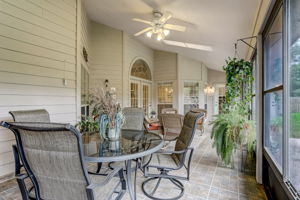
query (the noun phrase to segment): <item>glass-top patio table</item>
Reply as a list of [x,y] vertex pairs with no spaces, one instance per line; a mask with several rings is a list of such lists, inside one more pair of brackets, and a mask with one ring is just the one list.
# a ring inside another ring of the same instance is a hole
[[127,188],[131,199],[136,199],[136,192],[135,181],[132,181],[131,174],[133,172],[137,169],[132,170],[131,165],[131,161],[151,154],[159,150],[163,147],[163,142],[162,138],[158,135],[153,133],[145,133],[144,131],[128,130],[121,130],[121,139],[112,141],[102,139],[99,133],[89,134],[83,134],[82,138],[84,154],[86,162],[94,162],[98,163],[122,161],[126,161],[126,178]]

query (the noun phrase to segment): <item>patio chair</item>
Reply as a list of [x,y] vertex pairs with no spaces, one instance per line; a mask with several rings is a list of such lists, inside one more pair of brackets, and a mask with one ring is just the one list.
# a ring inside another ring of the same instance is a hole
[[[194,136],[196,129],[196,123],[200,118],[204,117],[204,113],[200,113],[191,111],[185,115],[184,120],[183,126],[180,134],[176,142],[174,151],[164,150],[155,153],[148,157],[145,157],[143,161],[143,169],[145,177],[149,178],[142,183],[142,190],[146,196],[152,199],[163,199],[165,198],[156,197],[154,196],[161,183],[162,179],[169,180],[173,185],[179,189],[180,193],[176,197],[168,198],[166,199],[178,199],[182,197],[184,193],[184,185],[178,180],[189,180],[191,159],[193,154],[193,148],[190,146]],[[186,176],[171,175],[168,173],[179,170],[183,167],[186,171]],[[145,189],[147,184],[152,187],[151,181],[152,183],[154,180],[158,180],[156,184],[151,192],[149,192]],[[158,174],[150,173],[149,170],[151,169],[155,169],[161,172]]]
[[[116,199],[121,199],[126,189],[126,184],[123,176],[123,172],[122,168],[117,168],[107,176],[88,175],[84,161],[81,138],[81,135],[76,128],[68,124],[46,123],[12,122],[14,123],[1,122],[0,125],[11,130],[15,135],[21,159],[28,174],[18,175],[17,180],[23,199],[52,200],[58,200],[62,199],[67,200],[85,200],[110,199],[115,196]],[[31,180],[34,186],[33,190],[28,191],[25,185],[25,181],[28,177]]]
[[183,124],[183,120],[184,116],[179,114],[161,114],[161,120],[163,127],[163,139],[166,141],[172,141],[178,138],[179,135],[181,131]]
[[[145,116],[144,111],[142,108],[126,107],[122,110],[125,120],[123,127],[122,125],[122,130],[136,130],[140,131],[144,130],[144,118]],[[110,169],[114,169],[116,167],[112,166],[116,162],[110,162],[108,165]],[[122,165],[119,162],[118,166]]]
[[[10,111],[9,114],[14,118],[12,119],[16,122],[50,122],[50,117],[48,112],[44,109],[38,109],[36,110],[30,110]],[[12,146],[15,163],[15,174],[16,176],[20,174],[21,169],[23,166],[23,165],[20,160],[19,151],[17,147],[17,145],[13,144]]]
[[197,112],[203,112],[205,115],[203,118],[199,119],[197,123],[198,127],[198,128],[201,132],[201,136],[204,132],[204,127],[205,129],[204,124],[207,117],[207,110],[205,109],[192,109],[192,111]]
[[176,108],[164,108],[163,110],[162,108],[161,114],[177,114],[178,112]]
[[131,130],[143,130],[144,128],[144,115],[145,117],[144,110],[141,108],[139,108],[127,107],[123,109],[123,114],[125,118],[125,122],[122,128],[122,129]]

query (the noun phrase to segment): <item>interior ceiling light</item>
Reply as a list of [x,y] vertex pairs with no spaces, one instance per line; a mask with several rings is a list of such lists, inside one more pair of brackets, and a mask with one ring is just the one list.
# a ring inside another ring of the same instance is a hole
[[166,22],[170,19],[172,18],[172,14],[169,12],[165,12],[164,14],[154,9],[153,14],[154,17],[152,21],[149,21],[137,18],[133,18],[132,20],[150,25],[150,27],[148,27],[134,34],[136,37],[145,33],[148,38],[151,38],[153,34],[157,34],[156,38],[158,41],[166,39],[164,38],[169,35],[171,30],[183,32],[186,30],[186,27],[181,26],[172,24],[167,24]]
[[152,31],[150,31],[146,33],[147,37],[151,38],[152,34]]
[[206,51],[213,51],[213,50],[211,46],[203,45],[196,44],[190,43],[186,43],[177,41],[167,40],[163,40],[164,43],[168,45],[177,46],[181,47],[194,49]]

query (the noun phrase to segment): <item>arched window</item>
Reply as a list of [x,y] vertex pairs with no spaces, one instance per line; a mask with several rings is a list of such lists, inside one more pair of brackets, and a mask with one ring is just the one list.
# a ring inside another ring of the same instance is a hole
[[132,66],[131,72],[131,76],[132,76],[148,80],[152,80],[151,73],[150,69],[148,65],[144,60],[140,59],[139,59],[137,60],[136,60]]

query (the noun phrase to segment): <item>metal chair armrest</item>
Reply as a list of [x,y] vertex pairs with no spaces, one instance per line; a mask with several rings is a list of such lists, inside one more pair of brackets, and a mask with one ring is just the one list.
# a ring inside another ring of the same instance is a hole
[[21,193],[22,199],[29,199],[29,192],[26,187],[25,180],[27,178],[29,178],[28,174],[20,174],[16,176],[17,182]]
[[118,167],[116,168],[112,171],[112,172],[108,174],[104,181],[103,181],[100,183],[92,183],[85,188],[88,190],[92,190],[98,187],[104,186],[114,177],[118,174],[118,175],[120,179],[121,184],[122,182],[122,189],[126,188],[126,185],[123,172],[123,168],[119,167]]
[[[165,141],[172,142],[173,142],[177,140],[178,138],[177,136],[176,138],[168,140]],[[165,136],[167,134],[164,134],[164,138]]]
[[178,151],[167,150],[165,151],[166,150],[161,150],[154,153],[165,154],[182,154],[187,152],[190,148],[188,148],[180,151]]
[[[163,166],[149,165],[149,162],[150,164],[152,158],[151,157],[149,161],[147,166],[146,164],[145,167],[152,168],[161,168],[161,167],[171,170],[176,170],[181,168],[182,166],[186,166],[186,167],[188,170],[188,172],[189,173],[190,164],[191,163],[191,159],[193,152],[194,148],[190,147],[189,147],[185,149],[180,151],[174,151],[170,150],[166,151],[158,151],[154,153],[165,154],[169,154],[167,155],[176,154],[183,154],[187,152],[187,151],[191,151],[190,155],[189,155],[187,167],[185,164],[185,159],[185,157],[183,157],[184,160],[181,161],[182,164],[177,168],[171,168]],[[187,175],[190,176],[188,175],[190,174]]]

